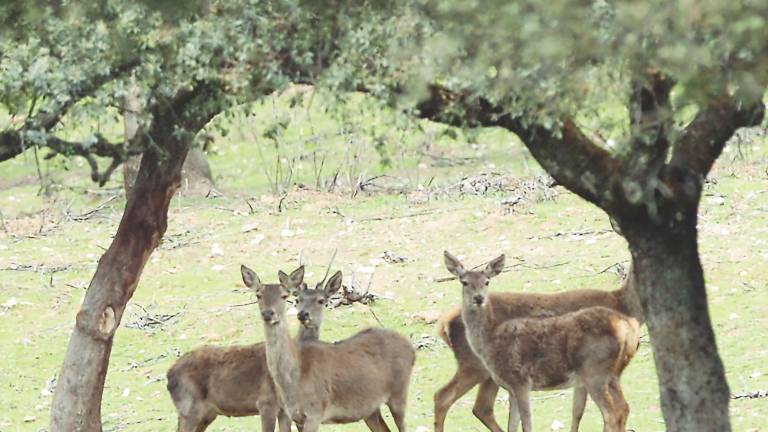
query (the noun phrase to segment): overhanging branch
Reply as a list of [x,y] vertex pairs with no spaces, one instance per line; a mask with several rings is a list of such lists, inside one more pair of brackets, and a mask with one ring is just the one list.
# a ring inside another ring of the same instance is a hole
[[[71,107],[83,98],[88,96],[105,84],[129,72],[139,64],[138,60],[132,59],[111,68],[106,72],[97,74],[72,86],[68,91],[64,101],[53,107],[43,108],[24,122],[23,126],[18,129],[3,130],[0,134],[0,162],[16,157],[29,147],[25,142],[24,137],[28,134],[35,134],[48,136],[48,132],[59,123],[60,119],[66,114]],[[62,143],[66,141],[58,140]],[[62,150],[57,152],[64,153]]]
[[763,120],[765,113],[765,106],[761,100],[749,106],[742,105],[736,99],[729,95],[723,95],[698,112],[693,121],[688,124],[683,134],[674,146],[670,165],[685,169],[698,175],[702,180],[706,177],[728,141],[739,128],[759,125]]
[[[52,135],[48,135],[40,140],[53,152],[46,156],[48,160],[58,154],[69,156],[80,156],[86,159],[91,169],[91,179],[102,187],[108,181],[111,175],[117,167],[130,157],[142,153],[143,147],[132,147],[128,149],[121,144],[117,144],[109,142],[101,135],[95,135],[92,140],[81,142],[66,141]],[[106,158],[112,159],[109,165],[104,171],[100,172],[96,156]]]
[[458,93],[440,86],[432,85],[429,89],[429,96],[417,106],[417,115],[423,118],[456,126],[468,126],[501,127],[515,133],[549,174],[560,184],[587,200],[607,211],[616,204],[619,190],[619,163],[607,150],[599,146],[587,137],[571,119],[565,117],[560,128],[549,128],[539,124],[525,122],[521,117],[514,117],[486,99]]

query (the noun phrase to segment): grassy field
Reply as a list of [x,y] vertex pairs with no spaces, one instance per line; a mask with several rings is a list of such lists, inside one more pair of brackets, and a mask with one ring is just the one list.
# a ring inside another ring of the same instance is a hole
[[[401,137],[385,128],[391,120],[383,114],[368,125],[364,116],[343,127],[317,107],[313,125],[298,117],[303,127],[288,127],[279,135],[282,164],[292,164],[294,179],[310,188],[283,187],[276,196],[263,167],[275,160],[275,143],[263,137],[268,126],[248,116],[227,121],[227,134],[215,130],[210,162],[223,195],[215,198],[179,196],[172,201],[166,238],[151,259],[115,339],[103,402],[104,427],[109,431],[174,431],[176,413],[165,388],[165,372],[179,355],[202,344],[247,344],[262,340],[261,323],[253,299],[240,280],[239,265],[245,262],[265,281],[276,281],[276,271],[296,268],[300,254],[308,265],[308,281],[320,280],[334,250],[339,249],[334,266],[382,298],[370,307],[357,305],[327,311],[322,339],[337,340],[380,323],[414,339],[434,342],[418,352],[409,401],[409,430],[432,429],[432,394],[454,374],[455,364],[450,350],[438,339],[430,317],[459,303],[460,284],[434,281],[448,275],[441,258],[444,248],[476,265],[505,252],[512,269],[493,280],[492,289],[543,293],[580,288],[615,289],[620,279],[609,267],[629,261],[625,242],[611,231],[603,213],[559,187],[547,200],[530,199],[509,210],[501,201],[512,193],[461,194],[453,187],[462,177],[491,172],[528,179],[541,172],[514,138],[496,130],[473,136],[453,135],[426,123],[421,130]],[[34,158],[30,152],[0,166],[0,365],[0,397],[5,407],[0,414],[0,431],[34,431],[47,429],[51,399],[51,382],[59,370],[77,310],[98,261],[116,229],[125,201],[117,178],[101,190],[88,183],[82,162],[51,160],[40,167],[52,194],[42,196]],[[768,389],[768,144],[763,136],[729,148],[716,167],[702,203],[700,232],[712,317],[733,394]],[[630,407],[629,428],[644,432],[663,431],[652,350],[645,334],[640,350],[622,379]],[[348,179],[390,174],[402,192],[361,193],[352,198],[341,185],[333,192],[315,190],[317,156],[324,153],[331,163],[319,176],[325,186],[336,171]],[[571,390],[535,393],[533,405],[535,431],[547,431],[570,425]],[[739,398],[730,403],[735,431],[768,431],[768,399]],[[447,419],[448,430],[485,431],[471,413],[474,392],[457,403]],[[258,417],[233,419],[217,418],[209,431],[258,430]],[[596,406],[589,401],[582,431],[600,431],[602,423]],[[261,107],[263,117],[310,116],[312,112],[266,106]],[[382,136],[390,144],[390,167],[383,167],[373,144]],[[176,315],[162,325],[142,326],[147,316]],[[386,250],[408,258],[405,263],[389,264],[381,257]],[[500,394],[496,412],[501,423],[506,421],[506,394]],[[322,427],[328,431],[364,431],[364,424]],[[278,213],[282,190],[288,192]]]

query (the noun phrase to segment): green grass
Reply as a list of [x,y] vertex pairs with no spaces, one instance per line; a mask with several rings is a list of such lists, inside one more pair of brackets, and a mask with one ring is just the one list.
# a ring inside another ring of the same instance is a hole
[[[153,254],[115,340],[102,408],[105,430],[167,431],[175,428],[175,411],[165,388],[164,373],[178,355],[204,343],[227,345],[252,343],[263,339],[255,305],[235,306],[254,300],[241,283],[238,266],[245,262],[265,281],[275,281],[277,270],[295,268],[300,252],[308,264],[308,280],[319,280],[335,248],[339,250],[334,266],[366,285],[373,267],[372,292],[387,296],[372,307],[383,324],[408,336],[435,335],[435,327],[413,320],[414,313],[449,309],[459,303],[460,285],[433,281],[447,275],[440,256],[444,248],[464,257],[467,263],[480,263],[504,251],[517,266],[494,281],[492,289],[543,292],[582,288],[615,289],[619,278],[602,269],[629,258],[624,241],[611,232],[604,213],[563,190],[556,201],[533,204],[530,211],[502,215],[497,197],[447,197],[416,205],[406,194],[349,196],[301,190],[288,193],[285,212],[277,213],[277,199],[270,196],[258,152],[264,125],[249,119],[221,119],[229,122],[230,135],[216,134],[211,161],[223,198],[175,197],[172,203],[165,244]],[[89,184],[80,162],[44,161],[42,167],[56,182],[52,197],[39,196],[35,161],[29,153],[0,165],[0,205],[7,231],[0,229],[0,304],[16,299],[15,307],[0,307],[0,398],[7,406],[0,414],[0,431],[35,431],[48,428],[51,395],[44,392],[47,381],[59,371],[74,318],[101,253],[109,245],[125,202],[120,195],[89,220],[71,218],[97,206],[119,190],[120,178],[113,179],[104,192]],[[701,215],[701,254],[706,271],[712,317],[732,393],[768,389],[768,294],[768,180],[765,174],[767,144],[763,139],[744,161],[726,153],[713,174],[718,181],[706,193],[724,197],[724,202],[704,197]],[[433,184],[448,185],[465,175],[494,170],[524,176],[541,172],[512,137],[496,129],[479,134],[475,148],[430,130],[436,125],[424,124],[424,132],[409,132],[407,147],[413,154],[390,168],[381,167],[379,154],[366,146],[361,166],[368,176],[386,173],[408,178],[413,187],[434,177]],[[449,380],[456,368],[451,351],[440,342],[432,349],[418,352],[409,401],[408,428],[432,427],[432,394]],[[651,346],[644,342],[622,380],[631,409],[629,428],[645,432],[663,431]],[[354,306],[328,311],[322,338],[335,341],[377,323],[368,307]],[[533,405],[535,431],[548,431],[555,420],[570,424],[571,390],[535,393]],[[731,402],[734,431],[759,431],[768,421],[766,399],[739,400]],[[485,431],[471,413],[472,396],[461,399],[449,413],[448,430]],[[344,152],[343,140],[332,135],[339,125],[315,106],[314,128],[328,135],[323,147],[334,160]],[[166,326],[151,331],[126,327],[142,312],[139,305],[155,313],[182,313]],[[258,418],[217,419],[209,431],[258,430]],[[430,153],[475,158],[466,165],[442,167],[414,152],[428,145]],[[307,150],[302,132],[288,128],[284,150],[294,156]],[[595,405],[589,402],[582,431],[601,431],[601,420]],[[387,249],[409,257],[407,264],[385,264],[378,258]],[[328,431],[364,431],[364,424],[323,427]],[[297,171],[297,180],[309,182],[314,175],[307,164]],[[495,411],[502,424],[507,419],[503,391]],[[385,128],[391,118],[384,113],[369,119],[378,128]],[[421,212],[429,214],[384,220],[369,220],[378,216],[410,215]],[[271,106],[264,104],[254,117],[273,115]],[[288,238],[280,235],[285,226],[302,233]],[[243,226],[254,224],[257,229],[243,233]],[[274,157],[266,145],[262,154]],[[251,214],[246,199],[256,206]],[[213,254],[214,245],[224,253]]]

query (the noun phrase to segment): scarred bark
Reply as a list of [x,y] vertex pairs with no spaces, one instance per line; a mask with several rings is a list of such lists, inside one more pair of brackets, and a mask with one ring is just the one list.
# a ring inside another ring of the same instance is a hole
[[52,409],[51,431],[101,431],[101,399],[114,336],[128,301],[133,294],[144,266],[163,235],[167,225],[167,212],[170,200],[179,185],[181,168],[187,152],[186,145],[178,145],[169,156],[161,160],[157,153],[145,153],[136,183],[128,202],[113,242],[100,260],[77,318],[57,387]]
[[[202,128],[216,114],[212,106],[208,112],[199,110],[188,113],[186,108],[200,106],[200,99],[211,98],[210,87],[199,83],[196,88],[182,92],[169,104],[155,110],[149,134],[158,147],[147,150],[144,154],[134,187],[127,201],[124,213],[112,243],[100,260],[77,317],[54,397],[51,415],[50,431],[101,431],[101,401],[115,332],[119,325],[127,303],[134,293],[143,269],[151,254],[158,245],[167,227],[167,211],[172,197],[180,184],[182,166],[188,152],[192,134]],[[187,133],[177,134],[176,127],[182,128]]]

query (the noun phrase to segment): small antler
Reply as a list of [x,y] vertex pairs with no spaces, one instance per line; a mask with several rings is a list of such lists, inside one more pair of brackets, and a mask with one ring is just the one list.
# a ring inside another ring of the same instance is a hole
[[323,286],[329,274],[330,270],[330,269],[338,251],[338,249],[335,249],[333,254],[329,262],[327,267],[326,272],[321,282],[318,283],[318,286]]

